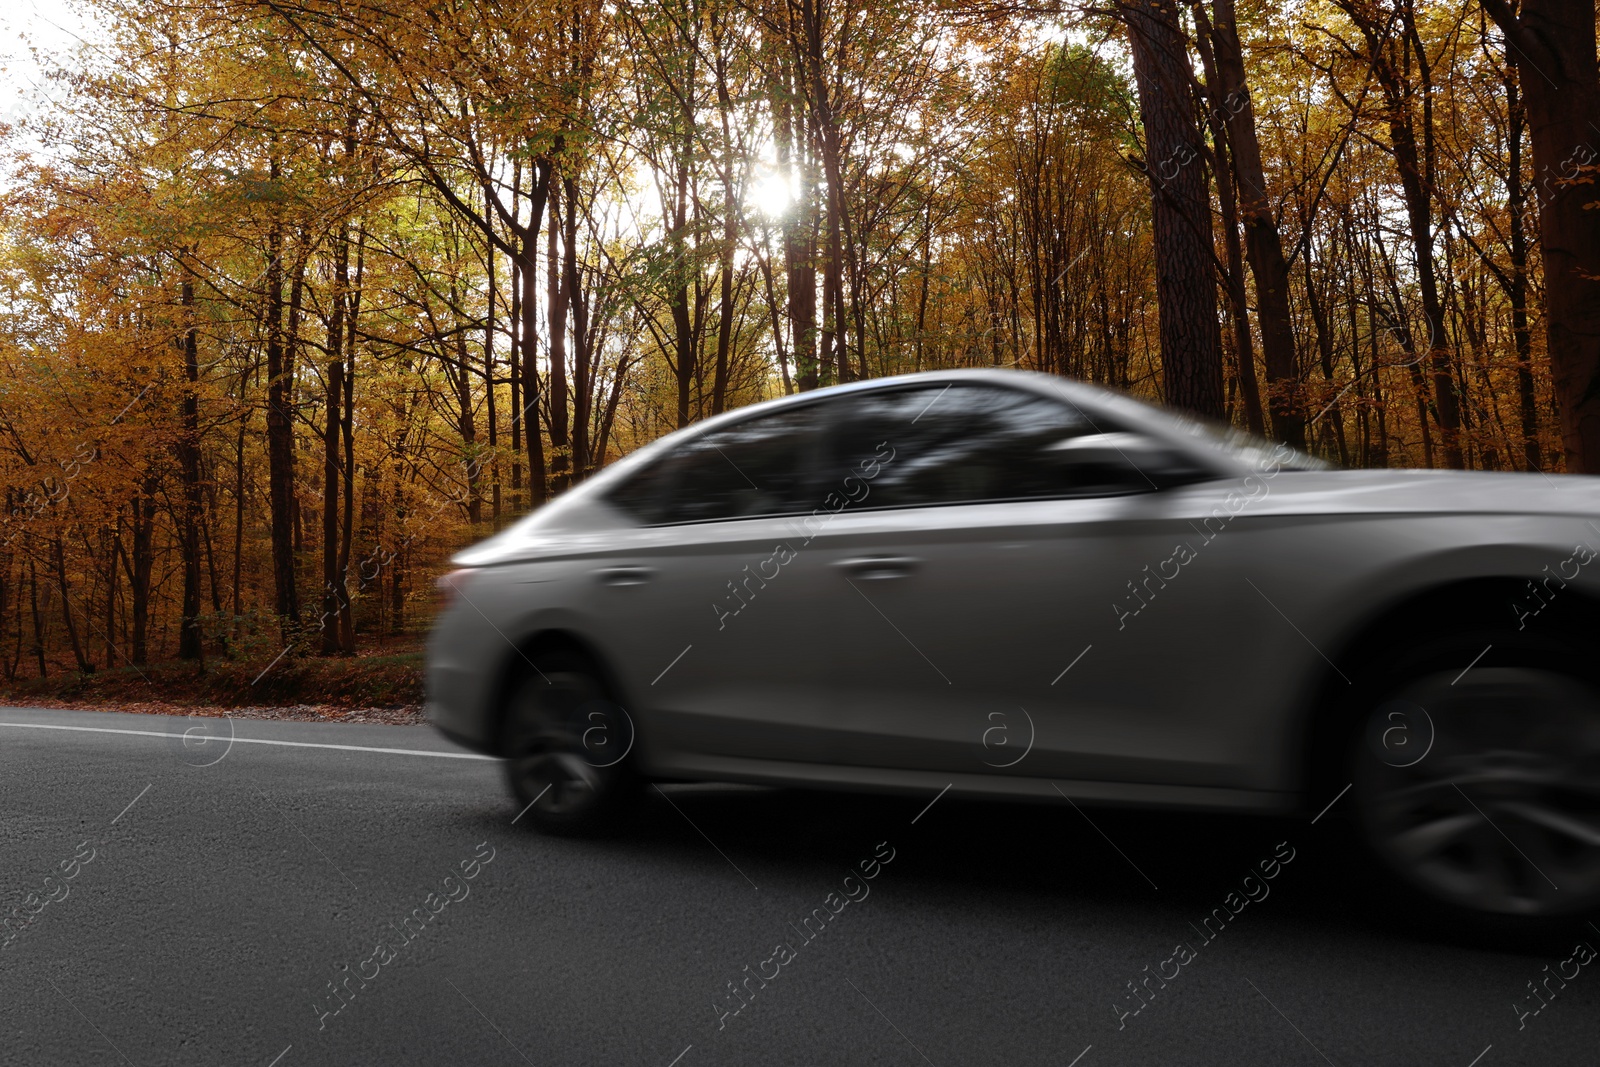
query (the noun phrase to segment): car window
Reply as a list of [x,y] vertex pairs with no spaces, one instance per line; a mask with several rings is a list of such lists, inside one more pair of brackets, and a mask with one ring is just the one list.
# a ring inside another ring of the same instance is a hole
[[874,391],[840,399],[835,406],[825,487],[832,481],[872,472],[867,491],[855,508],[904,507],[1115,494],[1146,490],[1151,486],[1125,463],[1092,462],[1058,446],[1073,438],[1121,429],[1091,420],[1075,407],[1021,390],[987,386],[953,385]]
[[711,521],[806,513],[812,511],[819,437],[818,406],[810,404],[740,422],[695,436],[611,491],[607,499],[647,525]]

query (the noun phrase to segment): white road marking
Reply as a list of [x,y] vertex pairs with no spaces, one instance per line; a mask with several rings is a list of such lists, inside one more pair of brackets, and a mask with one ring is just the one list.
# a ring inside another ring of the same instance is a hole
[[[235,737],[233,742],[240,743],[378,753],[478,760],[493,760],[498,758],[479,754],[318,743]],[[183,739],[186,735],[181,733],[44,724],[30,724],[7,722],[0,722],[1,727],[72,731]]]

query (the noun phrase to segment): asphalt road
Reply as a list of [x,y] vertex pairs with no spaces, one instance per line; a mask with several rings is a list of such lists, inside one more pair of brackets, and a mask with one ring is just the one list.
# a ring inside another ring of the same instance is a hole
[[[495,762],[468,758],[425,728],[237,721],[232,744],[103,731],[181,732],[198,720],[0,708],[0,915],[14,934],[0,951],[0,1064],[13,1065],[591,1064],[696,1067],[707,1064],[1072,1065],[1592,1065],[1600,1061],[1600,965],[1569,961],[1576,941],[1600,948],[1600,931],[1580,920],[1559,945],[1490,950],[1430,928],[1363,884],[1335,821],[1165,815],[935,799],[840,796],[729,787],[672,786],[650,794],[632,831],[604,842],[545,839],[518,823]],[[350,977],[350,999],[335,999],[330,983]],[[1244,882],[1266,860],[1275,877]],[[1203,925],[1216,907],[1233,917]]]

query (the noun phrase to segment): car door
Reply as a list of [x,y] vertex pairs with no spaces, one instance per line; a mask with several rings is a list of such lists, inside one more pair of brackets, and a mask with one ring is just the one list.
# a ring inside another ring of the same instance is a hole
[[803,542],[804,523],[818,503],[819,404],[805,404],[711,429],[689,439],[612,491],[607,500],[634,520],[591,560],[594,609],[629,676],[629,689],[649,720],[650,742],[658,758],[707,771],[732,769],[715,760],[818,760],[827,711],[837,693],[835,650],[822,623],[847,591],[817,580],[831,571],[821,553]]
[[[1121,699],[1116,677],[1130,660],[1128,616],[1116,614],[1155,563],[1168,557],[1184,513],[1168,512],[1165,492],[1125,455],[1135,443],[1105,418],[1030,392],[986,385],[957,385],[864,395],[842,406],[836,438],[848,449],[881,438],[894,450],[862,506],[834,520],[837,580],[851,592],[835,631],[845,643],[832,752],[842,762],[869,766],[1084,779],[1137,780],[1163,775],[1163,759],[1183,760],[1166,710],[1137,706]],[[1154,672],[1171,669],[1153,654],[1141,669]]]

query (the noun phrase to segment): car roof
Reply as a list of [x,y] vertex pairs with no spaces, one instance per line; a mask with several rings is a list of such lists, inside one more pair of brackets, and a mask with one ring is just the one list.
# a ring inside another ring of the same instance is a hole
[[855,381],[792,394],[740,407],[694,424],[684,430],[707,431],[789,407],[798,406],[853,394],[943,383],[953,384],[985,383],[1010,388],[1017,388],[1071,402],[1083,401],[1096,409],[1126,405],[1142,414],[1159,410],[1102,387],[1052,374],[1004,367],[981,367],[933,370]]

